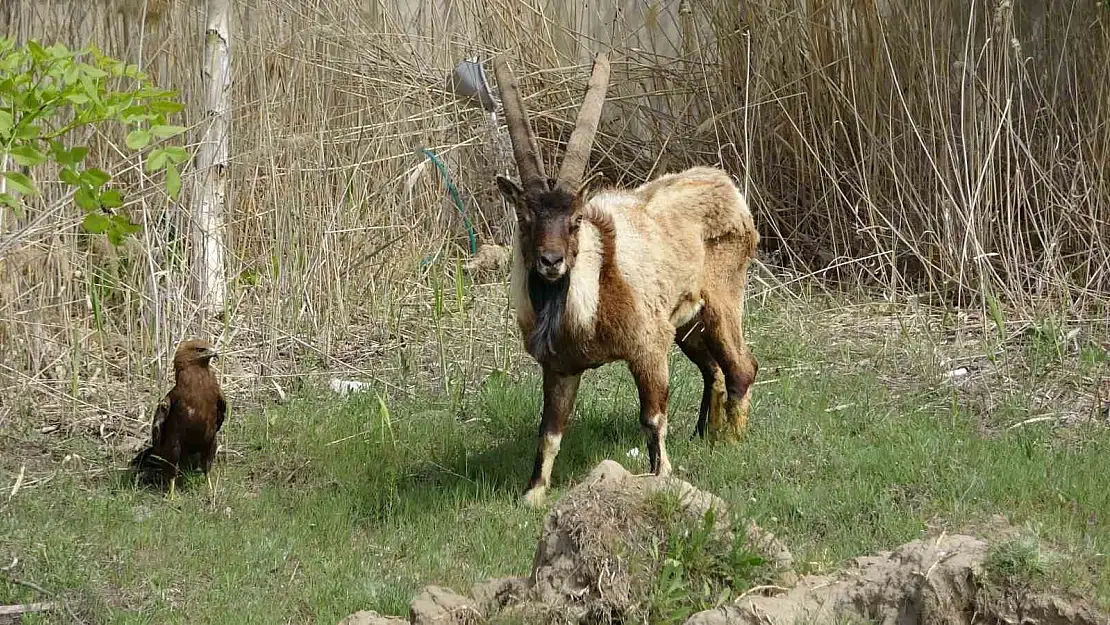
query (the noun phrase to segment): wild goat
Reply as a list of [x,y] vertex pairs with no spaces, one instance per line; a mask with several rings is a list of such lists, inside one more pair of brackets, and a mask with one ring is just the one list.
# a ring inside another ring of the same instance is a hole
[[516,79],[501,55],[493,60],[521,184],[497,175],[498,191],[515,206],[518,226],[512,252],[511,289],[518,324],[528,353],[542,366],[543,404],[537,458],[523,499],[531,506],[542,503],[583,372],[617,360],[626,361],[638,388],[641,425],[647,438],[651,472],[664,477],[672,469],[666,450],[669,348],[673,341],[700,370],[704,384],[695,433],[737,439],[746,426],[751,388],[759,366],[745,342],[741,325],[748,266],[760,240],[750,210],[740,191],[724,170],[696,167],[661,177],[631,190],[606,190],[586,197],[581,184],[610,79],[607,55],[597,54],[589,84],[557,178],[547,179]]

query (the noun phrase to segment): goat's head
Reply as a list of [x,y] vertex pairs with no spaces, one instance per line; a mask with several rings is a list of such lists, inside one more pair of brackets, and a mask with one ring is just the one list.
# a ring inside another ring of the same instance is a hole
[[589,86],[568,144],[558,176],[554,179],[547,178],[520,93],[517,79],[508,68],[504,57],[495,57],[494,66],[514,154],[521,180],[519,184],[503,176],[496,177],[501,194],[514,205],[517,216],[521,252],[526,266],[547,281],[554,282],[564,277],[574,266],[578,250],[578,234],[584,202],[581,184],[598,124],[609,80],[609,63],[605,54],[598,54],[595,60]]

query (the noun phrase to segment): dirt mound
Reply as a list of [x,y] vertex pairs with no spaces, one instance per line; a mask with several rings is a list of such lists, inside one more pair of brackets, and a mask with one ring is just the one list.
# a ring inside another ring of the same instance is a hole
[[815,625],[854,622],[905,624],[969,625],[975,623],[1011,623],[1025,625],[1107,625],[1110,621],[1085,602],[1046,595],[1026,595],[1019,601],[1002,601],[996,598],[997,592],[983,582],[983,565],[988,553],[988,542],[966,535],[943,535],[939,538],[913,541],[892,551],[856,558],[844,569],[833,575],[806,576],[790,591],[775,597],[748,596],[732,605],[696,614],[685,625],[783,625],[803,622]]
[[[650,613],[651,591],[668,558],[675,559],[674,539],[685,540],[687,551],[696,544],[701,556],[728,555],[737,547],[744,554],[756,556],[755,565],[766,563],[757,574],[771,579],[778,573],[788,573],[792,566],[792,554],[772,536],[751,523],[738,545],[723,500],[674,477],[633,476],[616,462],[605,460],[581,483],[559,500],[547,516],[534,560],[531,578],[534,598],[546,606],[557,606],[564,616],[575,622],[619,622],[629,615]],[[719,586],[722,580],[704,580]]]
[[437,586],[428,586],[410,602],[410,620],[413,625],[433,625],[447,623],[463,625],[480,623],[483,619],[477,603],[472,599],[458,595],[448,589]]
[[380,616],[376,611],[360,611],[350,615],[341,621],[338,625],[409,625],[409,620],[395,617]]
[[[411,602],[408,622],[415,625],[526,624],[681,623],[688,625],[770,625],[860,622],[891,624],[933,624],[1012,623],[1016,625],[1110,625],[1110,620],[1083,601],[1048,595],[1004,592],[986,581],[984,563],[988,557],[988,542],[967,534],[912,541],[892,551],[857,558],[836,574],[796,578],[791,553],[773,536],[751,522],[736,527],[730,522],[725,501],[674,477],[634,476],[614,461],[605,460],[552,507],[546,516],[529,577],[489,580],[475,585],[467,597],[438,586],[428,586]],[[395,623],[375,614],[366,623]],[[759,595],[774,589],[778,596]]]

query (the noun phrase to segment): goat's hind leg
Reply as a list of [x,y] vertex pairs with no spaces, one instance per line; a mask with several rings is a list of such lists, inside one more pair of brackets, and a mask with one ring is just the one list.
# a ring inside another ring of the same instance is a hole
[[665,441],[667,430],[667,405],[669,389],[667,353],[665,349],[656,354],[628,364],[637,386],[640,404],[640,423],[647,441],[651,473],[664,478],[671,473],[671,465],[666,449]]
[[574,405],[580,381],[580,374],[569,375],[556,372],[547,367],[543,367],[543,408],[540,427],[537,454],[531,479],[523,496],[523,504],[534,507],[542,504],[546,490],[550,484],[550,479],[554,462],[560,448],[561,440]]
[[720,429],[727,395],[723,372],[713,357],[706,343],[704,325],[698,319],[677,330],[675,341],[681,350],[698,368],[703,378],[703,391],[699,407],[698,419],[694,429],[694,435],[704,439],[709,424],[715,431]]
[[702,318],[706,326],[706,341],[710,351],[723,371],[727,398],[725,402],[725,422],[715,428],[711,420],[709,430],[711,440],[720,436],[726,440],[739,440],[745,432],[750,409],[751,388],[758,372],[758,362],[750,352],[744,340],[742,328],[742,309],[735,305],[729,306],[707,301],[702,313]]

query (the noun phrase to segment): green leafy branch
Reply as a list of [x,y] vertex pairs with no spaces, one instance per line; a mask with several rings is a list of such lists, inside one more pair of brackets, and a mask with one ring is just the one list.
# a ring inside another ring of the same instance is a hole
[[[11,39],[0,37],[0,175],[5,179],[6,189],[0,193],[0,209],[21,210],[20,195],[29,197],[40,194],[34,175],[35,169],[50,161],[58,167],[58,180],[74,189],[73,200],[85,213],[83,228],[92,234],[104,233],[114,245],[141,228],[125,215],[113,211],[125,203],[121,192],[107,185],[113,178],[101,169],[84,164],[90,148],[78,141],[76,131],[114,121],[128,130],[124,144],[131,151],[140,152],[157,143],[146,157],[145,170],[149,173],[164,171],[165,192],[175,200],[181,191],[180,167],[189,157],[184,148],[164,142],[185,132],[185,127],[170,124],[168,118],[184,109],[175,92],[156,88],[139,68],[103,54],[93,47],[73,52],[59,42],[45,48],[34,39],[19,47]],[[125,83],[130,86],[117,89],[112,85]],[[12,162],[24,171],[10,169]]]

